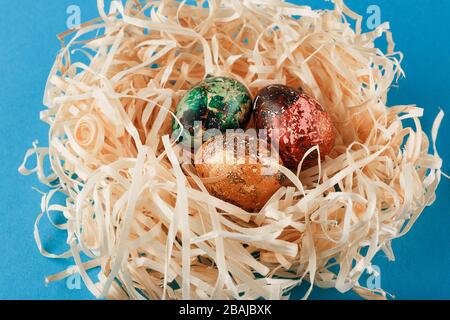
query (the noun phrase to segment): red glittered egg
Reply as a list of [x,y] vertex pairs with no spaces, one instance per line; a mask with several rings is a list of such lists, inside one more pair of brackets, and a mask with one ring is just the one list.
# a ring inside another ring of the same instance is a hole
[[[309,149],[315,146],[319,146],[321,158],[323,159],[332,149],[334,145],[335,137],[332,122],[328,114],[315,99],[300,91],[283,85],[270,85],[260,90],[257,95],[254,102],[254,112],[255,124],[257,129],[266,129],[268,138],[274,145],[278,145],[280,155],[285,165],[291,168],[296,168],[299,164]],[[307,168],[316,165],[318,161],[318,156],[317,152],[312,152],[306,157],[302,167]]]

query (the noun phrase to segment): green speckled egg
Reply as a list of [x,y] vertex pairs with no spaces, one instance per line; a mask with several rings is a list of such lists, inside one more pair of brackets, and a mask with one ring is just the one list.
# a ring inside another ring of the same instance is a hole
[[[189,146],[189,141],[194,141],[186,138],[194,138],[194,135],[198,135],[201,129],[205,135],[205,131],[209,129],[217,129],[223,132],[228,129],[232,129],[245,128],[251,116],[252,108],[252,101],[250,93],[244,85],[238,81],[234,79],[226,77],[208,77],[202,82],[188,90],[177,106],[175,113],[184,128],[183,134],[180,139],[184,145]],[[180,126],[178,122],[174,120],[172,127],[174,133],[177,137],[180,132]],[[199,145],[202,143],[202,137],[196,136],[195,139],[195,145]],[[196,121],[201,123],[202,128],[195,124]]]

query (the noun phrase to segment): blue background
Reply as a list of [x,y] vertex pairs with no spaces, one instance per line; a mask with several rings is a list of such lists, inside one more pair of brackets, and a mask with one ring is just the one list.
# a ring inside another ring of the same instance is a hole
[[[73,262],[65,260],[53,260],[41,257],[33,239],[33,224],[39,211],[40,197],[31,187],[41,187],[35,177],[21,177],[16,170],[33,139],[39,139],[42,145],[46,145],[47,126],[39,120],[39,111],[43,109],[42,98],[45,81],[57,51],[60,47],[55,35],[66,30],[67,7],[72,4],[78,4],[82,10],[82,22],[96,17],[96,2],[92,0],[32,0],[12,1],[1,0],[0,23],[0,156],[2,163],[0,170],[0,270],[0,299],[88,299],[92,297],[84,286],[76,290],[68,290],[65,280],[44,286],[44,276],[61,271]],[[367,16],[366,12],[368,5],[375,4],[381,6],[382,21],[390,21],[398,49],[405,53],[404,68],[408,77],[399,82],[399,88],[392,89],[389,103],[393,105],[415,103],[425,108],[424,126],[428,133],[439,106],[450,112],[450,47],[449,36],[450,0],[348,0],[347,4],[356,11]],[[427,208],[410,233],[393,244],[397,260],[392,264],[381,253],[374,261],[382,269],[381,282],[383,288],[400,299],[450,299],[450,215],[448,210],[450,187],[450,182],[444,178],[438,190],[437,202],[431,208]],[[44,224],[43,243],[50,249],[63,251],[64,233],[55,231]],[[449,139],[450,117],[445,117],[438,144],[441,156],[450,161]],[[351,293],[342,295],[333,290],[315,289],[312,299],[356,299],[356,295]],[[329,3],[318,1],[299,1],[317,8],[330,7]],[[298,298],[305,287],[294,292],[293,297]],[[450,165],[448,161],[444,163],[444,171],[450,172]]]

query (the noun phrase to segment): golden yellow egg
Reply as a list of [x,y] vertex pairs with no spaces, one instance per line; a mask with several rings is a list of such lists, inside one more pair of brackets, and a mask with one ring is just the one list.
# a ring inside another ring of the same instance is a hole
[[211,194],[221,199],[234,204],[248,211],[260,210],[280,187],[284,176],[280,173],[279,168],[282,162],[276,150],[271,150],[267,143],[254,135],[241,133],[214,136],[204,143],[195,155],[195,165],[198,175],[204,179],[204,184]]

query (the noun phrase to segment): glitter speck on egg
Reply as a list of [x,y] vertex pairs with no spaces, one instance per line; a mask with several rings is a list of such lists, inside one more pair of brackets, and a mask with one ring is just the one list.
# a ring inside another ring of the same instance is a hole
[[[331,151],[334,145],[335,137],[332,121],[329,115],[316,100],[301,91],[282,85],[270,85],[260,90],[255,98],[254,107],[255,125],[257,129],[267,129],[268,138],[276,145],[278,140],[279,153],[284,163],[287,167],[296,168],[303,158],[308,150],[315,146],[319,146],[320,154],[322,159]],[[307,168],[316,165],[318,161],[318,156],[317,152],[313,152],[306,157],[302,167]]]
[[234,204],[248,211],[260,210],[281,186],[284,176],[278,171],[278,167],[282,162],[278,155],[271,152],[266,142],[252,135],[243,133],[234,133],[214,137],[205,142],[195,155],[195,166],[198,174],[201,178],[205,178],[205,186],[211,194],[223,200]]

